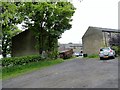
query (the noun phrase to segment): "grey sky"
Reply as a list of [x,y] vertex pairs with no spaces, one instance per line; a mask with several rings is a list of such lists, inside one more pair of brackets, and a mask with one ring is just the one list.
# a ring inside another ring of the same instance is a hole
[[[62,34],[62,38],[58,40],[61,43],[70,43],[68,42],[77,43],[82,43],[82,39],[81,39],[84,34],[89,26],[91,26],[107,28],[117,29],[118,27],[118,3],[120,0],[82,0],[82,2],[79,1],[81,0],[70,0],[76,8],[76,10],[73,17],[72,16],[73,20],[71,23],[72,23],[72,28],[70,30],[64,31],[66,32]],[[21,26],[22,25],[18,25],[19,29]]]
[[117,29],[118,27],[118,4],[119,0],[83,0],[80,4],[79,0],[73,0],[73,3],[76,8],[77,8],[75,13],[74,13],[72,24],[72,28],[70,30],[64,31],[66,32],[62,34],[62,38],[60,39],[59,40],[60,43],[67,43],[71,42],[76,43],[81,43],[82,41],[81,39],[83,35],[86,31],[89,26],[91,26],[107,28]]

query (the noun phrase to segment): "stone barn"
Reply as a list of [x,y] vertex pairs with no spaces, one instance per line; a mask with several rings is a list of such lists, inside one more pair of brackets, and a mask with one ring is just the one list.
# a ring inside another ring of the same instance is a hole
[[[37,47],[36,49],[37,40],[36,40],[34,32],[31,30],[26,30],[13,37],[12,38],[12,51],[11,56],[14,57],[23,56],[30,55],[34,55],[39,54],[39,51]],[[43,38],[44,42],[42,42],[42,48],[43,46],[42,50],[48,50],[48,48],[47,48],[49,44],[49,41],[47,41],[51,39],[49,38],[48,34],[49,33],[45,34]],[[55,37],[56,42],[56,46],[57,44],[57,39]]]
[[99,52],[99,49],[103,47],[109,47],[110,46],[109,43],[109,39],[113,36],[119,33],[120,33],[120,31],[119,30],[106,28],[95,27],[89,26],[91,27],[88,27],[87,31],[85,33],[82,38],[83,49],[83,53],[85,53],[89,55],[96,54],[100,53]]
[[32,32],[33,31],[27,30],[26,30],[22,32],[12,38],[12,56],[22,56],[34,54],[39,54],[37,50],[35,48],[35,43],[36,41],[34,36]]

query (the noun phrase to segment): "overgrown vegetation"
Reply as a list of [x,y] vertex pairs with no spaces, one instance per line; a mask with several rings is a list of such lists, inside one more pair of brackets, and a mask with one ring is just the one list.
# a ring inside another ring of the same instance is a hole
[[111,47],[115,50],[116,54],[120,56],[120,46],[113,46]]
[[24,28],[27,29],[34,31],[35,37],[37,41],[36,43],[36,47],[41,55],[42,51],[54,51],[57,47],[57,38],[58,40],[64,31],[71,29],[71,25],[70,22],[72,21],[71,17],[72,17],[75,11],[75,9],[73,5],[69,2],[0,2],[2,3],[1,10],[2,13],[0,15],[1,18],[2,32],[0,32],[0,42],[2,38],[2,46],[0,44],[0,49],[2,48],[2,54],[4,58],[5,56],[6,58],[7,54],[11,54],[11,37],[19,33],[19,31],[17,27],[16,26],[17,24],[21,24],[23,22],[25,23]]
[[43,68],[57,64],[61,63],[68,60],[72,60],[77,57],[74,57],[74,56],[68,59],[62,60],[64,59],[59,58],[55,59],[54,57],[54,59],[46,58],[42,58],[42,56],[38,55],[34,55],[30,56],[16,57],[8,58],[4,58],[0,60],[1,61],[3,61],[2,66],[3,64],[2,70],[0,70],[0,73],[2,73],[2,78],[0,75],[0,79],[3,78],[1,79],[6,79],[15,77],[23,74],[31,72],[35,70],[41,70],[39,69]]
[[2,66],[3,64],[2,71],[2,77],[0,77],[0,78],[5,79],[14,77],[25,73],[30,72],[34,70],[36,70],[49,66],[54,65],[60,63],[61,63],[65,60],[61,59],[56,59],[52,60],[48,59],[42,59],[41,56],[35,55],[33,56],[28,56],[20,57],[8,58],[4,58],[2,59],[3,63]]
[[[31,70],[35,68],[39,68],[38,69],[45,66],[53,65],[58,63],[63,62],[62,59],[56,59],[58,54],[57,47],[58,49],[57,41],[65,31],[70,29],[71,27],[70,21],[71,23],[72,19],[71,17],[72,17],[75,11],[75,9],[73,5],[69,2],[0,2],[2,3],[1,10],[2,13],[0,15],[1,18],[2,32],[0,32],[0,48],[2,52],[1,52],[4,58],[2,59],[2,63],[3,69],[2,67],[3,77],[8,77],[13,75],[13,76],[18,74],[22,72],[25,72]],[[5,58],[8,55],[6,54],[11,54],[11,40],[13,36],[21,32],[16,26],[17,24],[21,24],[23,22],[25,23],[24,28],[27,29],[31,30],[35,33],[32,33],[37,37],[35,37],[37,41],[36,43],[36,47],[39,52],[40,55],[19,57]],[[48,51],[47,56],[48,57],[43,57],[41,56],[43,51]]]
[[31,62],[37,62],[45,59],[41,59],[43,58],[39,55],[31,55],[33,56],[28,56],[16,57],[6,58],[2,58],[2,66],[5,67],[12,67],[16,66],[25,65]]

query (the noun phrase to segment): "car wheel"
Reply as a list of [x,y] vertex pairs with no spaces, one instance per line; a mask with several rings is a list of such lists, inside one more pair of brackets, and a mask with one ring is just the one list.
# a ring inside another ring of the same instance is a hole
[[113,56],[112,59],[115,59],[115,56]]
[[111,56],[111,57],[108,58],[110,59],[115,59],[115,56]]
[[100,61],[101,60],[104,58],[100,57]]

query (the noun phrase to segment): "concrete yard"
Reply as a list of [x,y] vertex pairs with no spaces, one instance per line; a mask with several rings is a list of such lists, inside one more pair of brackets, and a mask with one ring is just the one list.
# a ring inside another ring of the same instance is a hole
[[41,70],[39,70],[25,74],[25,75],[10,79],[3,81],[2,82],[2,87],[5,88],[118,88],[118,59],[104,60],[95,59],[81,58],[76,58],[76,59],[68,61],[63,62],[63,63],[45,68]]

